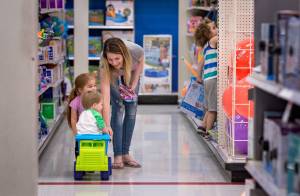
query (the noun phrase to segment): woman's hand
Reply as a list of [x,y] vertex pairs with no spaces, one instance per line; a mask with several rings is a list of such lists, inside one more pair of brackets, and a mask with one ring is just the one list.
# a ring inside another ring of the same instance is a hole
[[112,128],[110,126],[108,127],[103,128],[102,132],[105,133],[109,134],[112,138],[113,133]]

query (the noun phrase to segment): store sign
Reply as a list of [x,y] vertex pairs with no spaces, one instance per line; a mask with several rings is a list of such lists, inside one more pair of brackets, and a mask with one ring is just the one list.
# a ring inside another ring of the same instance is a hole
[[171,94],[172,70],[172,35],[144,35],[143,41],[144,53],[145,51],[144,58],[144,68],[142,77],[142,81],[141,90],[142,94],[160,94],[158,95],[165,94]]

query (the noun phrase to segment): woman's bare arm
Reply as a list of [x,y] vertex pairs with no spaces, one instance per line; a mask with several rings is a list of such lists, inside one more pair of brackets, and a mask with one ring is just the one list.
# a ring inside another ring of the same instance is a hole
[[133,73],[132,78],[130,85],[130,87],[132,90],[136,90],[134,89],[136,88],[141,74],[143,70],[144,64],[144,55],[142,55],[139,60],[139,63],[136,69]]

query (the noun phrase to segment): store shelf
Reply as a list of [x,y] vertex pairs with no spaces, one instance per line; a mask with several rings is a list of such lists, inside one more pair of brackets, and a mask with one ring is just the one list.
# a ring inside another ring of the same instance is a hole
[[52,64],[60,64],[64,62],[65,61],[64,57],[65,58],[64,56],[62,57],[61,58],[57,60],[43,61],[39,61],[39,65]]
[[207,12],[211,10],[211,8],[210,7],[196,6],[192,6],[188,8],[187,7],[187,11],[198,10],[203,11],[207,11]]
[[40,14],[47,14],[54,13],[62,11],[62,9],[42,9],[41,11],[40,9]]
[[[88,60],[100,60],[102,58],[98,57],[88,57]],[[74,58],[75,57],[68,57],[68,60],[72,60],[73,62]]]
[[[113,26],[97,25],[89,25],[89,29],[96,29],[111,30],[132,30],[135,28],[132,26]],[[68,25],[69,30],[70,29],[74,29],[74,25]]]
[[66,108],[66,106],[62,106],[60,109],[61,113],[60,113],[49,127],[49,130],[47,135],[45,136],[43,136],[38,145],[38,155],[40,156],[47,145],[53,136],[58,127],[61,123],[64,117],[64,112]]
[[261,74],[255,73],[253,73],[252,76],[248,77],[247,80],[249,83],[273,95],[285,100],[293,103],[299,106],[300,106],[300,91],[289,89],[280,84],[276,83],[277,82],[267,80],[264,78],[266,77]]
[[256,181],[257,183],[261,185],[261,186],[269,195],[276,196],[282,196],[286,195],[286,191],[283,189],[278,188],[273,181],[273,180],[270,174],[263,169],[263,166],[261,161],[247,161],[246,167],[245,167],[246,169]]

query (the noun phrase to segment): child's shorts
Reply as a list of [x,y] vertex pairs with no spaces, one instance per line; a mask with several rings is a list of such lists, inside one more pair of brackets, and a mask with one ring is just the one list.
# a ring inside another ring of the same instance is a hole
[[215,79],[211,79],[204,81],[205,99],[205,107],[207,110],[208,111],[213,111],[217,112],[217,78],[213,78]]

